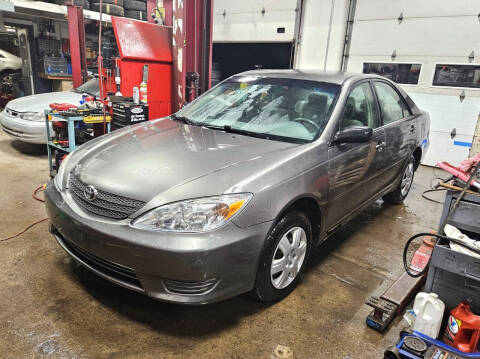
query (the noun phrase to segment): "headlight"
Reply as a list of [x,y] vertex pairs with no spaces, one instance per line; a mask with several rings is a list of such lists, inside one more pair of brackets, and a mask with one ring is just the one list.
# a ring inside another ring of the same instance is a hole
[[162,231],[187,232],[203,232],[213,230],[218,228],[225,224],[237,215],[246,206],[253,196],[251,193],[240,193],[238,194],[232,194],[188,200],[168,204],[154,209],[132,221],[131,226],[137,228],[145,230]]
[[39,112],[33,113],[22,113],[20,117],[25,120],[30,121],[43,121],[45,118],[43,113]]
[[57,171],[57,173],[55,177],[54,178],[54,182],[58,190],[61,191],[63,190],[63,182],[65,174],[65,169],[69,160],[72,156],[71,155],[67,155],[62,161]]

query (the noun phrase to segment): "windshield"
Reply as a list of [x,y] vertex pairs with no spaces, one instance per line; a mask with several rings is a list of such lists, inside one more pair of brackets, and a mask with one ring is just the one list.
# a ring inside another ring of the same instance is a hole
[[178,112],[175,116],[186,118],[193,124],[240,132],[270,139],[298,142],[308,142],[313,140],[323,131],[334,104],[336,97],[340,90],[340,86],[335,84],[295,79],[250,77],[238,76],[218,85]]
[[80,93],[86,93],[92,96],[94,96],[98,97],[99,95],[99,84],[98,79],[90,79],[90,80],[86,82],[80,86],[74,89],[75,92]]

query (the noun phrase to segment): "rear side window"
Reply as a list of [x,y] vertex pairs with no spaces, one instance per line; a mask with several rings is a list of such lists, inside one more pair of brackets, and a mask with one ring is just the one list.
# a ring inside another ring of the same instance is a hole
[[408,84],[417,85],[418,83],[421,68],[421,64],[403,63],[368,63],[363,63],[363,73],[370,74],[377,74],[387,78],[397,83],[402,84]]
[[368,82],[364,82],[353,89],[348,97],[342,117],[340,121],[340,131],[350,127],[361,126],[366,126],[373,129],[373,128],[377,127],[377,110],[371,88]]
[[380,105],[383,121],[384,124],[392,123],[393,122],[404,118],[410,115],[410,112],[405,103],[398,93],[388,84],[384,82],[375,81],[374,85]]
[[480,88],[480,65],[457,65],[437,64],[435,68],[435,72],[433,81],[433,85],[436,86],[465,87],[468,88]]

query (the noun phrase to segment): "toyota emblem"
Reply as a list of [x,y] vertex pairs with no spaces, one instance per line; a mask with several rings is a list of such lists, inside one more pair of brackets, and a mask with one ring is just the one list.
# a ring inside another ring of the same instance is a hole
[[84,192],[84,196],[88,201],[92,201],[96,199],[98,194],[98,193],[97,189],[93,186],[91,185],[89,185],[85,187]]

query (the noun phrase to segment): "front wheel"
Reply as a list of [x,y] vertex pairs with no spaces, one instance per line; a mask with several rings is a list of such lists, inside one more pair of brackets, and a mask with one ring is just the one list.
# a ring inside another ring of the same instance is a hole
[[410,157],[402,175],[402,179],[394,191],[387,194],[383,197],[384,201],[388,203],[395,204],[401,204],[404,200],[408,194],[410,189],[413,182],[416,161],[413,155],[410,155]]
[[253,296],[258,300],[264,302],[273,302],[278,301],[286,297],[297,285],[301,278],[307,263],[311,249],[312,235],[311,226],[307,217],[303,212],[297,211],[292,211],[283,216],[277,223],[268,235],[257,273],[255,286],[252,292]]

